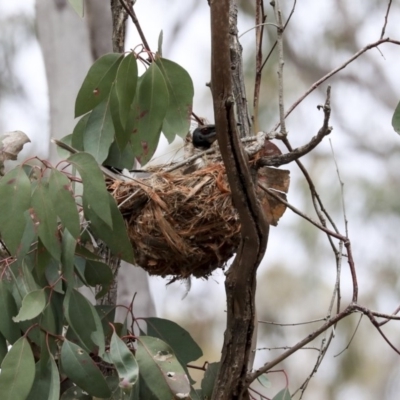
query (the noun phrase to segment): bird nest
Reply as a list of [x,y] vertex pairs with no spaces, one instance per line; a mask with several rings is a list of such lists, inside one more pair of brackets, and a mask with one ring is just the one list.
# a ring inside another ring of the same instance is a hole
[[[135,263],[152,275],[171,276],[175,279],[183,279],[191,276],[200,277],[208,277],[216,268],[224,268],[227,262],[234,254],[240,242],[240,224],[237,211],[233,206],[225,169],[223,163],[212,161],[201,168],[188,173],[183,168],[171,172],[163,168],[152,172],[150,177],[142,179],[111,180],[107,183],[108,189],[116,200],[127,224],[128,233],[135,253]],[[267,207],[271,211],[272,198],[260,192],[259,197],[262,204],[268,203]],[[267,219],[274,223],[267,214]],[[278,212],[283,214],[284,209]]]

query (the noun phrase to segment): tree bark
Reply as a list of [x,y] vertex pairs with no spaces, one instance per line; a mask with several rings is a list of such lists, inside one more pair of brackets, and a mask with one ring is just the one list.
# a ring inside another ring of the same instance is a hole
[[[269,228],[268,224],[258,202],[247,161],[238,134],[234,110],[235,100],[231,70],[232,64],[230,48],[230,29],[229,18],[233,0],[211,0],[212,72],[212,89],[217,136],[222,157],[225,165],[234,204],[238,211],[241,224],[241,242],[234,261],[227,273],[225,286],[227,297],[227,327],[225,334],[220,366],[212,396],[213,400],[230,400],[248,398],[246,377],[254,329],[255,307],[256,272],[266,250]],[[244,124],[249,123],[244,118]]]

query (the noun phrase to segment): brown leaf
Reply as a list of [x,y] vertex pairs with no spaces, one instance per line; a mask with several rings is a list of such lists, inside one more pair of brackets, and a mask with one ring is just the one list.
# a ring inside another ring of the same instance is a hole
[[[258,184],[275,191],[277,195],[286,200],[286,193],[288,192],[290,181],[290,171],[267,167],[259,169],[257,176],[258,180]],[[261,188],[257,186],[257,196],[260,201],[268,222],[273,226],[277,226],[279,220],[286,210],[286,206],[270,195]]]

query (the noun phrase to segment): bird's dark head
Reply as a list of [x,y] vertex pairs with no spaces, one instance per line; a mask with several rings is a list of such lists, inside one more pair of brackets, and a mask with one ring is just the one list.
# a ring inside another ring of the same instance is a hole
[[196,128],[193,132],[192,136],[192,140],[193,146],[199,149],[204,150],[209,149],[213,143],[217,138],[216,134],[215,125],[203,125]]

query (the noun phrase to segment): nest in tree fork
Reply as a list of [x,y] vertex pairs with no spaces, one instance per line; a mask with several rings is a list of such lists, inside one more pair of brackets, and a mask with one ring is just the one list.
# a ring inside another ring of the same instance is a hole
[[[153,171],[150,177],[144,179],[108,180],[108,189],[116,200],[127,224],[128,232],[135,253],[135,263],[152,275],[171,276],[176,280],[191,277],[208,277],[216,268],[224,268],[228,259],[233,256],[240,242],[240,224],[237,212],[233,205],[224,165],[220,160],[207,158],[203,166],[189,173],[187,165],[172,172],[162,167]],[[289,172],[271,168],[263,168],[257,172],[257,182],[281,192],[279,195],[285,197],[289,183]],[[276,225],[278,220],[285,210],[285,206],[259,188],[257,192],[260,201],[270,223]]]

